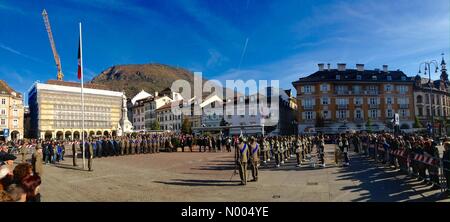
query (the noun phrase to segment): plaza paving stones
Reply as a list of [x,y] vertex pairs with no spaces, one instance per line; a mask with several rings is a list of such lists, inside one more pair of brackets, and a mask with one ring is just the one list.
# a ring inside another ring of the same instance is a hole
[[[145,154],[94,159],[94,171],[90,172],[71,167],[71,157],[58,165],[46,165],[41,189],[42,201],[75,201],[79,202],[98,201],[102,202],[119,201],[174,201],[178,202],[203,201],[292,201],[296,202],[311,201],[315,202],[380,201],[396,202],[411,201],[450,201],[439,197],[439,190],[432,190],[427,186],[392,169],[387,169],[377,166],[374,162],[355,154],[351,156],[351,166],[343,168],[331,163],[333,156],[327,156],[328,165],[324,168],[317,165],[314,169],[306,163],[300,168],[295,167],[295,157],[291,159],[279,168],[273,168],[274,162],[269,163],[270,168],[262,166],[259,173],[260,177],[258,182],[249,182],[247,186],[239,186],[239,175],[232,175],[234,170],[233,153],[217,152],[218,153],[179,152],[173,153]],[[332,151],[335,147],[327,144],[327,151]],[[77,163],[82,164],[80,159]]]

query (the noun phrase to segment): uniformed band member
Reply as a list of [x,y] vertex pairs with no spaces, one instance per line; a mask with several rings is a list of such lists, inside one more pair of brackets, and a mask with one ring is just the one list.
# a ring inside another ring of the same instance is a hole
[[238,164],[239,173],[241,180],[241,185],[247,185],[248,173],[247,167],[248,163],[248,159],[250,155],[249,147],[248,146],[244,138],[240,136],[239,140],[239,144],[236,150],[237,157],[236,164]]

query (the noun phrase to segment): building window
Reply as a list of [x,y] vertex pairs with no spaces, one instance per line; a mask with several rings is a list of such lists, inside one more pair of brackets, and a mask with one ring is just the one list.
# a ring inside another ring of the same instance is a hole
[[305,118],[306,120],[310,120],[313,119],[313,112],[309,111],[310,112],[305,112]]
[[0,114],[2,115],[6,115],[6,109],[1,109]]
[[6,120],[5,119],[1,119],[0,124],[1,125],[6,125]]
[[361,97],[355,97],[355,105],[362,105],[363,103],[363,101]]
[[420,95],[418,95],[417,98],[417,103],[422,103],[423,101],[423,97]]
[[322,100],[322,105],[329,105],[329,98],[327,97],[323,97]]
[[306,85],[305,87],[304,85],[304,92],[307,93],[311,93],[312,92],[311,87],[310,85]]
[[430,103],[429,94],[426,94],[425,101],[426,104],[429,104]]
[[377,76],[375,75],[373,75],[372,78],[372,80],[377,80]]
[[391,92],[392,90],[392,85],[388,84],[389,85],[385,85],[385,91],[387,92]]
[[357,75],[356,78],[357,80],[361,80],[362,78],[362,76],[361,75]]
[[357,85],[355,85],[351,88],[353,88],[353,92],[356,94],[359,94],[361,91],[361,86]]
[[387,81],[392,81],[392,76],[388,75],[390,76],[387,76]]
[[324,110],[322,113],[324,114],[322,114],[324,119],[328,119],[329,117],[329,111],[328,110]]
[[378,117],[378,113],[376,109],[373,109],[369,110],[369,117],[372,118],[377,118]]
[[18,121],[19,120],[15,119],[13,121],[13,126],[14,128],[18,128]]
[[360,109],[356,109],[358,110],[355,110],[355,118],[358,119],[362,119],[362,113]]
[[6,103],[6,99],[2,98],[1,103],[3,105],[7,104]]
[[400,85],[399,87],[398,85],[398,90],[400,94],[406,94],[404,93],[408,92],[408,87],[404,85]]
[[340,80],[340,75],[336,75],[336,80]]
[[388,118],[392,118],[393,117],[393,113],[391,109],[388,109],[387,112],[387,116]]
[[347,111],[345,110],[339,110],[338,113],[338,118],[341,119],[345,119],[347,116]]
[[427,116],[430,116],[430,109],[428,108],[427,107],[426,112]]
[[423,108],[421,107],[422,108],[418,108],[418,116],[423,116]]
[[407,80],[406,79],[406,76],[402,76],[401,79],[403,81]]
[[386,104],[392,105],[393,104],[392,99],[392,97],[387,97],[386,100]]
[[377,98],[372,97],[370,98],[369,99],[369,104],[372,105],[376,105],[377,103]]
[[407,117],[407,110],[403,109],[399,111],[401,112],[400,113],[402,117]]
[[326,92],[330,89],[328,89],[328,84],[321,84],[321,90],[322,92]]

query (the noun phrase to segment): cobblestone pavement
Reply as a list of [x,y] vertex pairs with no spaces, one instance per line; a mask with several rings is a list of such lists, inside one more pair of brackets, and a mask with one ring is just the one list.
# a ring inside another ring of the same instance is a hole
[[[351,166],[343,168],[329,164],[324,168],[316,166],[304,165],[300,168],[295,168],[295,157],[279,168],[273,168],[273,162],[269,163],[269,167],[261,166],[259,182],[249,182],[247,186],[239,186],[239,175],[233,175],[234,167],[233,161],[234,153],[216,152],[218,153],[178,152],[101,158],[94,160],[94,172],[88,172],[71,166],[71,158],[67,157],[65,161],[57,165],[46,165],[41,189],[42,201],[172,201],[180,202],[193,201],[310,201],[318,202],[329,201],[337,202],[354,201],[449,201],[438,197],[440,190],[430,190],[430,187],[408,178],[396,171],[382,168],[370,161],[357,155],[351,155]],[[334,146],[327,145],[327,161],[332,162]],[[77,162],[81,165],[81,159]]]

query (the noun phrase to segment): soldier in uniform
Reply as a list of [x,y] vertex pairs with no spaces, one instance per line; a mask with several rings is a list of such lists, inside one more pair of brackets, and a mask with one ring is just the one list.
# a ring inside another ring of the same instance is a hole
[[143,136],[142,139],[141,145],[142,149],[142,153],[145,154],[147,153],[147,141],[145,136]]
[[258,181],[258,170],[260,157],[259,154],[259,145],[254,137],[251,137],[249,142],[250,158],[250,165],[253,179],[250,181],[254,182]]
[[317,147],[319,155],[319,159],[322,165],[322,167],[323,167],[327,166],[325,164],[325,158],[324,160],[325,153],[324,148],[325,150],[325,143],[323,135],[322,135],[318,137]]
[[301,140],[298,135],[295,141],[295,151],[297,163],[297,165],[295,166],[300,167],[301,165],[303,156],[302,158],[302,144]]
[[272,145],[275,158],[276,163],[276,167],[280,167],[281,159],[281,150],[279,140],[278,138],[272,138]]
[[19,148],[19,151],[21,155],[21,159],[22,163],[25,163],[26,162],[25,157],[25,156],[27,152],[27,145],[29,144],[22,143]]
[[131,147],[130,145],[131,154],[134,155],[136,150],[136,143],[134,138],[130,138],[130,143]]
[[95,143],[90,139],[89,141],[91,142],[87,142],[85,143],[86,147],[85,146],[86,157],[88,161],[88,169],[89,171],[93,171],[92,165],[93,159],[94,149],[93,151],[93,146]]
[[241,185],[245,185],[247,184],[248,172],[247,168],[248,164],[248,160],[250,153],[249,148],[244,138],[240,136],[239,140],[239,144],[236,150],[236,155],[237,159],[236,160],[236,164],[238,164],[239,173],[241,180]]
[[77,152],[80,148],[80,145],[78,141],[74,141],[74,143],[72,145],[72,150],[73,162],[73,166],[78,166],[77,163]]

